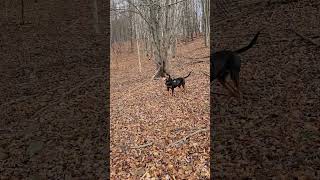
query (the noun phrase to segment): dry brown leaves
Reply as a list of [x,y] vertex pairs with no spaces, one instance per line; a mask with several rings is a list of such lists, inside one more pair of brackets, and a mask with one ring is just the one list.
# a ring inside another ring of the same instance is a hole
[[[185,65],[191,59],[185,59],[177,58],[170,61],[170,70],[176,76],[185,76],[190,71],[194,72],[186,80],[186,91],[177,88],[175,92],[175,96],[168,95],[163,80],[150,80],[154,72],[154,64],[146,58],[142,58],[143,66],[143,73],[139,74],[137,54],[121,54],[117,56],[112,55],[111,66],[111,161],[111,179],[150,179],[154,178],[169,179],[209,179],[209,131],[199,131],[199,129],[204,129],[209,128],[209,79],[201,71],[209,72],[209,63],[204,63],[193,65]],[[209,49],[204,47],[202,37],[193,42],[179,45],[178,56],[188,54],[189,57],[196,57],[207,56]],[[195,133],[190,137],[183,139],[191,133]]]
[[[319,1],[299,1],[286,4],[279,4],[272,8],[262,7],[255,7],[262,9],[242,21],[232,21],[220,26],[215,29],[219,35],[214,36],[217,50],[227,47],[234,49],[247,43],[255,32],[266,24],[266,20],[274,26],[266,26],[258,40],[257,46],[242,54],[242,64],[240,84],[242,92],[244,96],[243,101],[239,102],[232,100],[228,102],[224,97],[217,96],[217,100],[213,102],[212,111],[215,135],[213,152],[215,155],[213,165],[214,178],[237,178],[254,177],[261,179],[276,177],[281,177],[285,179],[319,179],[320,138],[320,126],[319,71],[320,64],[318,58],[320,56],[318,47],[297,35],[287,28],[292,28],[319,43],[319,14],[317,10],[319,6]],[[220,87],[216,87],[214,91],[225,91]],[[243,6],[250,1],[242,1]]]

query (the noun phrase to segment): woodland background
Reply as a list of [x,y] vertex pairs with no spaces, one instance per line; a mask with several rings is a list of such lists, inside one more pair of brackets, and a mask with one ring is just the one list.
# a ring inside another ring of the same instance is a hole
[[[163,1],[128,1],[113,1],[111,16],[111,43],[111,86],[110,90],[111,100],[111,178],[116,179],[209,179],[210,175],[209,161],[210,157],[209,150],[209,97],[210,93],[209,84],[209,77],[205,74],[209,74],[209,26],[208,21],[209,11],[205,12],[203,8],[209,6],[209,1],[177,1],[173,0]],[[175,88],[175,96],[168,95],[164,82],[157,75],[161,77],[162,69],[174,77],[184,77],[192,70],[191,76],[186,79],[186,88],[184,92],[180,88]],[[153,8],[162,7],[159,11]],[[157,16],[153,16],[155,12]]]
[[[73,178],[96,179],[100,178],[106,179],[108,175],[108,159],[109,155],[108,136],[108,103],[109,55],[108,26],[109,2],[104,1],[62,0],[1,0],[0,5],[0,95],[0,179],[68,179]],[[100,33],[96,31],[96,24],[100,29]],[[94,8],[96,1],[98,9]]]
[[[208,77],[202,72],[209,72],[209,64],[207,59],[195,64],[196,58],[208,54],[209,48],[204,46],[204,36],[199,34],[191,41],[178,43],[176,60],[171,61],[170,67],[176,75],[185,75],[190,69],[194,72],[187,80],[186,94],[178,90],[176,97],[167,98],[165,90],[159,81],[149,80],[155,72],[155,64],[147,58],[140,60],[145,70],[139,75],[139,64],[134,53],[118,56],[118,64],[111,61],[110,69],[114,72],[115,81],[111,83],[111,100],[131,111],[127,115],[120,109],[111,109],[115,114],[111,118],[127,119],[110,125],[121,137],[111,142],[111,148],[115,148],[114,157],[130,156],[126,163],[114,163],[112,177],[154,177],[160,174],[163,178],[175,176],[185,178],[208,179],[209,159],[209,152],[211,152],[213,173],[214,178],[259,177],[307,178],[314,179],[319,178],[320,147],[319,136],[319,85],[320,81],[319,72],[319,2],[315,0],[267,0],[263,1],[251,0],[238,1],[234,0],[218,0],[210,4],[210,40],[212,49],[217,50],[227,48],[234,49],[247,43],[258,29],[266,27],[254,48],[242,55],[243,60],[240,85],[245,98],[241,103],[223,96],[213,96],[209,105],[210,98]],[[98,11],[93,2],[74,0],[67,1],[57,0],[38,1],[30,0],[23,0],[23,9],[21,0],[2,0],[0,4],[1,59],[0,64],[0,179],[37,179],[56,178],[60,179],[83,178],[91,179],[106,178],[109,152],[108,147],[108,116],[109,42],[103,41],[108,38],[109,10],[109,2],[97,0]],[[148,112],[143,116],[157,120],[152,122],[136,118],[135,112]],[[209,132],[205,130],[211,124],[213,149],[209,149]],[[129,149],[146,143],[147,150]],[[213,91],[225,92],[217,83]],[[160,116],[153,106],[168,114]],[[166,145],[177,141],[182,142],[170,148]],[[151,164],[145,167],[139,163],[147,161]],[[135,125],[139,119],[142,125],[142,129]],[[211,107],[211,123],[209,122],[209,107]],[[146,134],[135,135],[145,129]],[[178,140],[192,134],[184,141]],[[96,31],[99,23],[101,32]],[[100,19],[97,24],[96,13]],[[142,161],[142,157],[151,157]]]
[[[254,177],[261,179],[274,177],[288,179],[319,179],[320,147],[320,113],[320,94],[319,47],[320,43],[319,20],[320,16],[319,12],[320,2],[313,0],[271,0],[266,1],[250,0],[239,1],[231,0],[217,1],[211,9],[211,36],[212,50],[217,51],[225,48],[236,49],[248,43],[259,29],[264,28],[255,46],[242,55],[242,64],[240,86],[244,97],[242,103],[220,96],[213,96],[210,106],[211,110],[212,160],[211,164],[213,177],[217,179]],[[219,86],[212,91],[223,91]]]

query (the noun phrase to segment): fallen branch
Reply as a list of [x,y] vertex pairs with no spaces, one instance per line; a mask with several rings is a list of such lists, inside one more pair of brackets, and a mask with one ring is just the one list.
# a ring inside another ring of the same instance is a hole
[[77,22],[81,19],[79,18],[76,20],[70,25],[66,28],[61,31],[60,33],[62,33],[66,31],[77,23],[79,23]]
[[[26,96],[22,96],[16,99],[14,99],[8,102],[1,104],[0,107],[7,106],[18,102],[27,100],[37,96],[39,96],[39,94],[33,94],[35,95]],[[54,91],[62,87],[57,87],[55,88],[54,88],[48,91]]]
[[[210,56],[198,57],[194,58],[192,57],[188,57],[182,56],[182,58],[187,59],[199,59],[210,58]],[[178,57],[178,56],[177,55],[177,57]]]
[[208,62],[204,60],[199,60],[201,61],[196,61],[187,63],[187,65],[192,64],[190,65],[201,63]]
[[311,39],[307,37],[306,37],[295,30],[293,29],[291,29],[294,33],[303,39],[310,42],[310,43],[314,44],[314,45],[319,47],[320,45],[320,44],[319,44]]
[[138,149],[147,147],[153,145],[153,143],[151,142],[149,143],[137,146],[131,147],[128,148],[132,149]]
[[148,169],[140,179],[141,180],[143,180],[146,175],[147,179],[150,179],[150,175],[148,171]]
[[201,72],[205,75],[209,77],[210,77],[210,75],[202,71],[199,72]]
[[23,96],[18,98],[2,104],[0,106],[1,107],[16,103],[17,102],[26,100],[34,97],[38,95],[39,94],[35,94],[33,95],[27,96]]
[[212,92],[209,94],[214,94],[219,95],[228,96],[230,96],[222,93]]
[[40,109],[31,116],[30,119],[32,119],[36,117],[47,110],[48,109],[53,106],[61,102],[66,96],[70,94],[77,89],[89,82],[93,80],[94,79],[98,78],[98,77],[103,75],[100,74],[95,76],[94,76],[84,81],[68,91],[69,92],[64,93],[60,99],[54,102],[53,102],[46,106]]
[[179,140],[172,143],[167,146],[167,147],[171,147],[180,143],[187,140],[189,138],[199,133],[204,132],[210,130],[210,128],[206,128],[204,129],[200,129],[192,133],[191,133],[188,135],[180,139]]

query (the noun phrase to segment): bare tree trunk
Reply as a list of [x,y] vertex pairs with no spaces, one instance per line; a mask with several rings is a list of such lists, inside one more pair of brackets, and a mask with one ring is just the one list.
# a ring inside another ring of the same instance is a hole
[[207,10],[206,17],[206,37],[205,35],[206,39],[206,47],[210,46],[210,0],[206,0],[206,12]]
[[189,2],[191,3],[190,7],[189,8],[189,20],[190,24],[189,24],[191,36],[191,40],[193,41],[194,40],[195,32],[195,23],[196,25],[195,16],[195,10],[194,1]]
[[138,24],[138,19],[136,16],[135,26],[135,30],[136,36],[135,34],[136,39],[137,49],[138,58],[139,66],[139,70],[140,74],[142,72],[141,63],[140,54],[139,39]]
[[157,68],[156,73],[153,78],[156,79],[160,77],[164,77],[165,76],[166,68],[166,64],[167,58],[166,60],[163,54],[165,50],[163,47],[164,38],[159,38],[164,35],[162,31],[162,27],[159,21],[161,18],[160,16],[162,15],[161,10],[157,7],[161,6],[160,2],[158,1],[154,1],[155,4],[157,4],[157,6],[154,6],[150,7],[150,14],[151,22],[150,22],[153,28],[151,31],[153,37],[153,41],[155,49],[154,51],[156,66]]
[[172,57],[175,58],[176,54],[177,38],[175,36],[172,48]]
[[136,43],[137,41],[137,51],[138,55],[139,69],[140,74],[142,72],[142,68],[141,63],[140,53],[139,40],[137,39]]
[[206,41],[205,38],[205,30],[206,32],[205,25],[205,20],[206,22],[205,17],[206,19],[205,14],[205,7],[204,3],[205,5],[205,0],[201,0],[201,4],[202,16],[202,20],[201,27],[202,31],[204,34],[204,41]]
[[146,55],[149,59],[151,58],[153,53],[152,52],[152,43],[150,39],[149,33],[147,30],[145,33],[145,51]]
[[188,2],[186,1],[185,1],[184,5],[185,3],[184,12],[185,16],[184,17],[184,26],[186,34],[185,33],[186,43],[189,39],[189,32],[188,17]]
[[130,11],[134,11],[133,10],[132,4],[129,4],[129,14],[130,28],[129,26],[130,30],[130,52],[133,52],[134,51],[133,47],[134,47],[134,24],[133,20],[134,20],[133,18],[134,14]]
[[130,24],[131,24],[130,27],[131,25],[130,32],[130,52],[133,52],[134,50],[133,46],[134,48],[134,39],[133,34],[134,36],[133,29],[133,25],[132,20]]
[[210,1],[208,0],[202,0],[201,3],[202,5],[203,23],[204,37],[205,45],[207,48],[210,44],[210,14],[209,7]]
[[35,24],[36,23],[38,27],[40,24],[40,19],[39,10],[38,1],[36,0],[34,2],[35,6],[34,4],[34,9],[36,17],[35,22],[36,20]]
[[97,0],[93,0],[93,9],[94,23],[94,27],[96,34],[100,34],[99,19],[98,15],[98,11]]
[[6,19],[7,24],[9,22],[8,17],[8,13],[7,4],[7,0],[5,0],[4,3],[5,9],[4,13],[6,13],[4,15]]
[[[154,54],[152,59],[155,63],[156,67],[156,72],[154,78],[164,77],[169,68],[169,64],[170,58],[174,57],[176,53],[177,33],[185,32],[184,38],[193,38],[193,34],[195,31],[196,18],[194,7],[185,3],[185,0],[165,0],[161,1],[155,0],[141,0],[137,1],[133,0],[124,0],[130,5],[121,10],[123,4],[118,3],[121,6],[111,6],[115,9],[120,8],[116,11],[127,14],[121,15],[118,17],[125,17],[127,20],[130,19],[130,12],[140,15],[144,23],[140,22],[136,22],[137,24],[135,27],[137,42],[138,56],[140,57],[140,51],[141,47],[140,40],[143,38],[145,47],[144,48],[147,52],[151,49],[150,58]],[[118,21],[120,29],[117,32],[114,27],[112,28],[121,40],[130,40],[125,38],[130,32],[127,27],[123,26],[123,22]],[[142,32],[141,29],[148,29],[148,32]],[[141,58],[139,60],[139,68],[141,65]],[[130,25],[130,21],[126,22]],[[132,7],[132,9],[125,9],[128,8]]]
[[144,45],[145,43],[144,47],[146,56],[149,58],[150,57],[149,48],[149,41],[148,34],[145,34]]
[[21,23],[23,26],[24,22],[24,0],[21,0]]

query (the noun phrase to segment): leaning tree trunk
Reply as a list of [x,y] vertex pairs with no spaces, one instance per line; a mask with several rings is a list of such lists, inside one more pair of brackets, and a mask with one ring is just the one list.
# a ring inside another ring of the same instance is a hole
[[[172,17],[177,14],[172,14],[173,10],[172,8],[176,8],[180,2],[173,0],[167,0],[163,1],[151,0],[148,1],[144,0],[139,1],[129,0],[125,0],[135,8],[137,14],[139,14],[146,23],[150,34],[151,43],[151,47],[153,50],[153,59],[155,63],[156,67],[156,71],[153,77],[155,79],[162,77],[168,72],[170,53],[170,48],[172,51],[172,47],[174,42],[174,38],[176,35],[176,29],[178,24],[173,23],[176,21]],[[181,15],[175,17],[181,17],[182,13]]]
[[205,42],[207,48],[210,44],[210,0],[206,0],[206,32],[205,39],[206,37]]
[[21,0],[21,23],[23,26],[25,21],[24,20],[24,0]]
[[134,15],[132,11],[133,11],[133,9],[132,4],[129,4],[129,19],[130,23],[129,21],[130,25],[129,27],[130,31],[130,50],[131,54],[134,50],[133,47],[134,49],[134,28],[135,28],[134,24],[133,20],[134,21],[133,17]]
[[98,9],[97,0],[93,0],[93,10],[94,22],[94,26],[96,34],[100,34],[99,20],[98,13]]
[[137,47],[137,51],[139,66],[139,71],[141,74],[142,70],[141,64],[140,53],[139,38],[138,26],[139,20],[138,22],[138,17],[136,17],[135,20],[135,28],[134,26],[135,30],[135,34]]
[[[162,13],[162,10],[157,7],[159,6],[154,6],[150,8],[150,14],[152,30],[151,30],[154,47],[155,47],[154,54],[155,55],[154,60],[156,64],[156,72],[153,78],[153,79],[157,79],[161,77],[164,77],[166,72],[166,68],[167,62],[166,64],[167,59],[164,55],[164,53],[168,50],[164,49],[163,43],[165,40],[163,36],[162,30],[163,26],[162,22],[160,22]],[[154,2],[157,3],[160,7],[160,2]]]
[[154,60],[156,64],[156,71],[153,77],[153,79],[158,79],[162,77],[165,77],[165,75],[167,72],[167,59],[163,58],[161,54],[162,53],[160,53],[156,50],[155,49],[154,56]]

